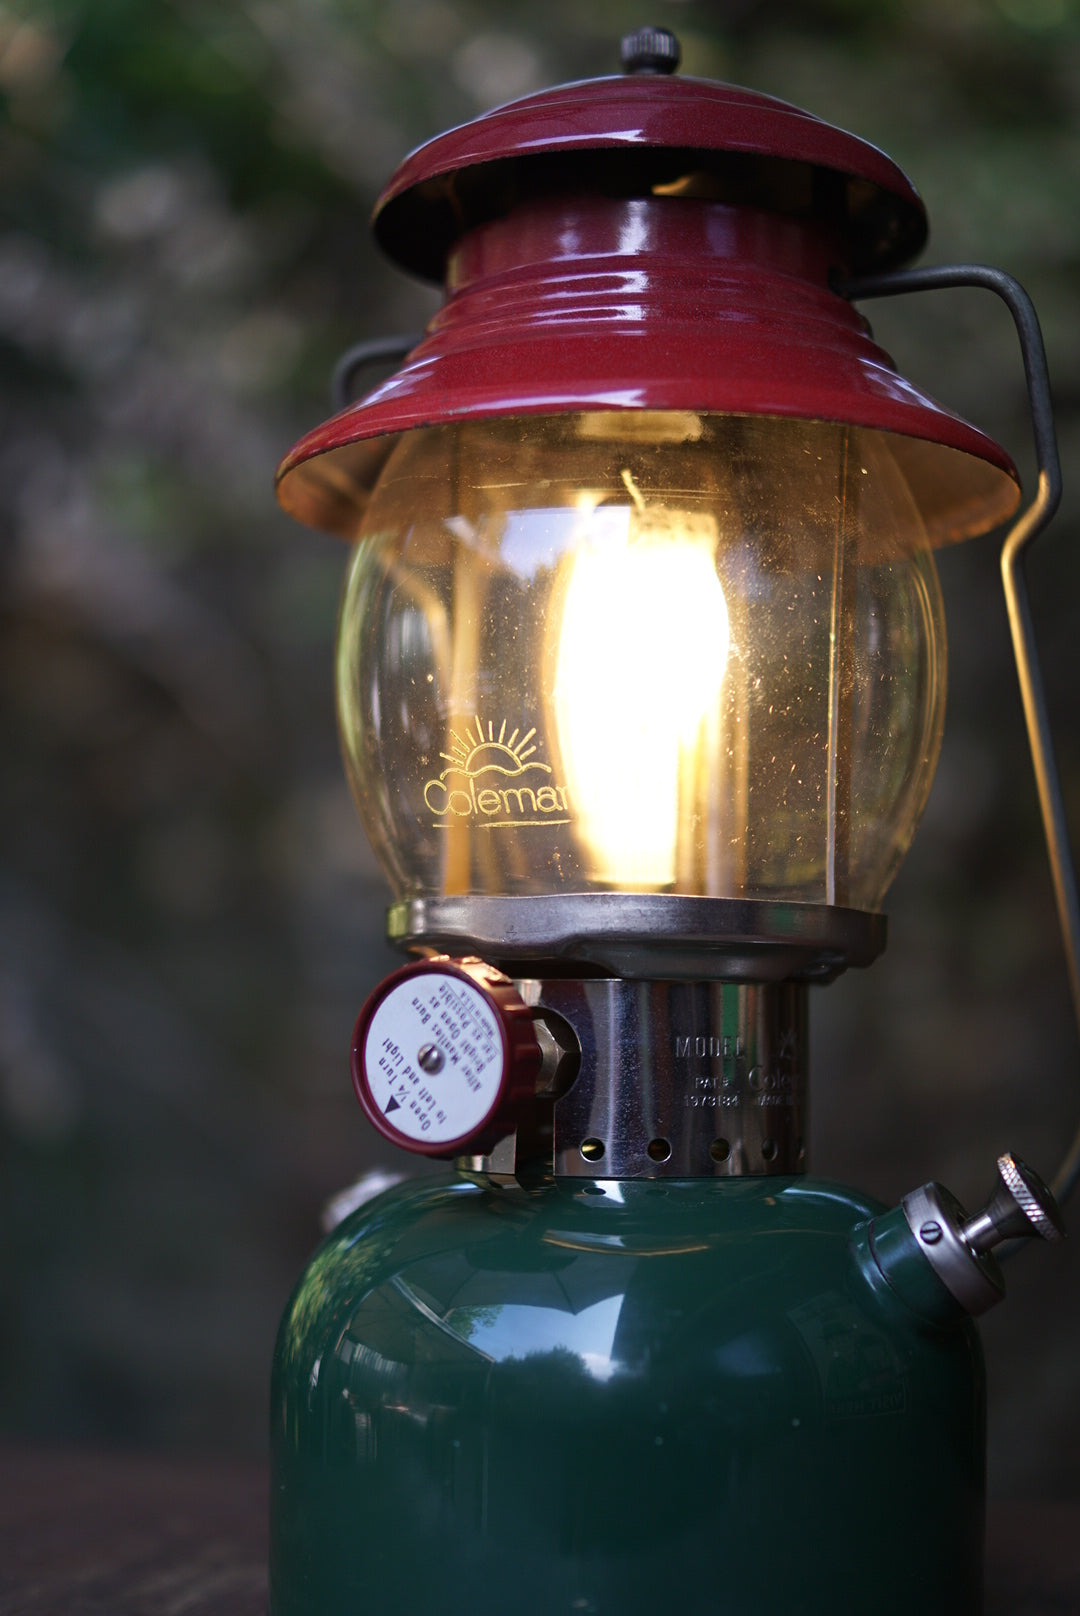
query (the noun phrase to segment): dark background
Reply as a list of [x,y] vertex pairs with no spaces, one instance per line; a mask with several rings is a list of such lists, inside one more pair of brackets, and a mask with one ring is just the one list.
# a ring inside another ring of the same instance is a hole
[[[345,1058],[356,1008],[391,959],[380,938],[386,893],[343,785],[332,718],[330,641],[343,558],[339,544],[292,526],[272,503],[273,467],[294,438],[327,413],[326,376],[349,341],[422,325],[436,298],[381,261],[366,235],[369,207],[402,154],[450,124],[546,83],[615,70],[619,34],[647,20],[677,29],[687,72],[732,79],[787,98],[880,144],[909,171],[927,199],[934,231],[929,258],[995,261],[1026,282],[1044,318],[1067,482],[1064,509],[1029,570],[1073,824],[1080,822],[1080,733],[1075,720],[1080,452],[1080,20],[1074,0],[729,0],[729,4],[484,0],[4,0],[0,8],[0,724],[0,1433],[12,1438],[247,1454],[262,1452],[272,1335],[287,1293],[317,1237],[320,1203],[383,1153],[352,1101]],[[1080,1113],[1077,1051],[991,539],[940,557],[950,625],[950,702],[944,753],[925,821],[889,901],[892,945],[880,964],[814,995],[814,1166],[890,1199],[935,1176],[972,1202],[989,1188],[996,1153],[1012,1146],[1050,1174]],[[1010,1271],[1010,1299],[984,1326],[992,1385],[991,1487],[1007,1495],[1080,1497],[1080,1254],[1025,1254]],[[876,331],[911,376],[1005,441],[1031,482],[1022,370],[1007,314],[974,291],[872,306]]]

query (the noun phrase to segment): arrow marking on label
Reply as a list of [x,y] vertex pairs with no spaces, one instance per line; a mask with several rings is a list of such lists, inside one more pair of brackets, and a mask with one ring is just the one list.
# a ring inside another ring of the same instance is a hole
[[385,1108],[385,1114],[388,1114],[397,1109],[400,1108],[400,1102],[397,1101],[391,1096]]

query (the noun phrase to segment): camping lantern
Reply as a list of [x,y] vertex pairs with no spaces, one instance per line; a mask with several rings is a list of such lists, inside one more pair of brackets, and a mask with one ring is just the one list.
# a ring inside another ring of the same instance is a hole
[[508,105],[432,141],[404,161],[375,209],[375,235],[402,267],[446,284],[446,301],[397,373],[299,442],[279,471],[284,508],[351,541],[336,658],[345,765],[366,827],[393,890],[389,936],[414,958],[377,987],[357,1020],[351,1072],[366,1117],[386,1139],[454,1166],[395,1188],[346,1217],[311,1261],[281,1325],[273,1390],[273,1616],[403,1616],[414,1611],[635,1614],[662,1604],[683,1613],[980,1611],[985,1406],[975,1316],[1004,1294],[994,1246],[1023,1234],[1061,1235],[1054,1196],[1020,1160],[1002,1155],[997,1194],[973,1217],[939,1184],[916,1190],[893,1210],[805,1173],[808,987],[875,959],[886,939],[880,906],[926,803],[942,732],[947,647],[933,549],[995,527],[1019,504],[1016,469],[1002,448],[898,375],[853,300],[928,286],[985,284],[1007,298],[1023,339],[1040,455],[1040,493],[1006,543],[1011,613],[1074,981],[1077,907],[1020,581],[1019,554],[1057,503],[1057,467],[1039,332],[1023,292],[997,270],[899,270],[924,245],[926,215],[909,181],[881,152],[793,107],[731,86],[678,77],[674,36],[648,28],[624,42],[625,75],[561,87]]

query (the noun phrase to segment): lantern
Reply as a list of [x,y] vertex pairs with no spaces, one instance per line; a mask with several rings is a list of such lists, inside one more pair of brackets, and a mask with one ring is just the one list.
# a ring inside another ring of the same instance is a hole
[[[897,271],[924,244],[924,209],[906,177],[878,150],[780,101],[674,75],[674,37],[646,29],[624,44],[628,75],[566,86],[509,105],[434,140],[404,161],[376,208],[375,235],[401,266],[446,284],[447,300],[396,375],[299,442],[278,475],[284,508],[352,543],[339,626],[336,688],[347,770],[364,822],[394,893],[388,931],[416,959],[381,984],[360,1014],[351,1061],[366,1116],[387,1139],[456,1165],[362,1205],[315,1255],[284,1317],[274,1372],[273,1615],[485,1611],[688,1612],[980,1610],[984,1448],[982,1370],[973,1319],[1004,1292],[993,1246],[1021,1234],[1060,1235],[1055,1199],[1031,1170],[1003,1155],[998,1194],[973,1218],[936,1184],[891,1209],[805,1174],[807,989],[875,958],[885,943],[880,905],[926,803],[942,732],[947,647],[933,549],[997,526],[1019,503],[1017,473],[1004,450],[898,375],[851,299],[975,279],[1005,294],[1024,335],[1043,466],[1039,500],[1014,531],[1008,567],[1056,501],[1056,468],[1037,330],[1020,289],[993,270]],[[1013,610],[1066,922],[1076,910],[1019,597]]]

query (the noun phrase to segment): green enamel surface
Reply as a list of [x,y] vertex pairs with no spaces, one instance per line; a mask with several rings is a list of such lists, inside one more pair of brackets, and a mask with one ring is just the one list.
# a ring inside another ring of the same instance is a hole
[[525,1197],[454,1179],[407,1184],[359,1210],[318,1250],[284,1314],[273,1384],[272,1616],[479,1616],[504,1607],[519,1616],[580,1612],[624,1616],[670,1608],[685,1616],[922,1612],[972,1616],[980,1610],[984,1386],[977,1338],[971,1324],[935,1325],[905,1305],[859,1249],[859,1228],[882,1208],[840,1188],[810,1178],[558,1184]]
[[856,1231],[853,1244],[862,1271],[873,1281],[875,1267],[888,1285],[907,1306],[930,1322],[941,1324],[957,1323],[964,1318],[964,1309],[951,1294],[923,1254],[909,1226],[903,1208],[897,1207]]

